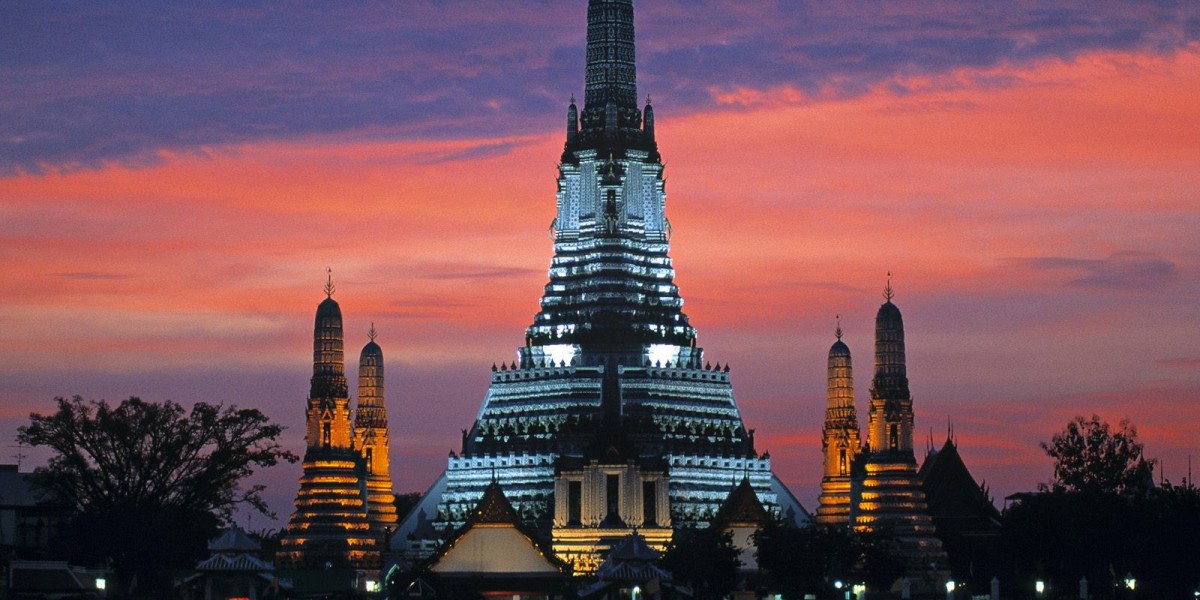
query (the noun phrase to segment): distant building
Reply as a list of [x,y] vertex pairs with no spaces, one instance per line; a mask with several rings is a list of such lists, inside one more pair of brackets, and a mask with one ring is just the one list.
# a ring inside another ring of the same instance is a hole
[[948,556],[949,567],[956,580],[986,584],[1000,572],[1001,532],[1001,517],[985,487],[974,480],[959,453],[957,443],[949,433],[941,449],[931,448],[918,473],[927,500],[928,512],[934,522],[938,536]]
[[918,471],[913,446],[913,405],[907,377],[903,322],[900,311],[892,302],[893,292],[889,281],[885,291],[885,301],[876,315],[874,372],[868,407],[866,444],[860,448],[858,444],[860,433],[853,401],[851,351],[841,339],[840,323],[837,332],[837,340],[830,349],[828,363],[828,391],[823,436],[824,472],[817,516],[818,523],[844,525],[865,532],[886,531],[894,537],[909,565],[910,576],[941,577],[946,567],[946,555],[930,515]]
[[193,573],[176,580],[175,595],[182,600],[224,600],[232,598],[244,598],[250,600],[262,600],[285,597],[291,591],[291,582],[276,578],[274,565],[260,558],[261,545],[237,526],[224,531],[207,545],[211,555],[197,564]]
[[17,465],[5,464],[0,466],[0,565],[12,559],[32,560],[48,558],[50,544],[61,523],[60,511],[49,505],[34,488],[28,474],[19,472]]
[[651,546],[643,536],[634,531],[618,541],[606,555],[596,575],[595,582],[579,591],[579,598],[586,600],[667,600],[692,597],[691,590],[685,586],[677,586],[672,574],[656,565],[662,554]]
[[381,550],[397,521],[388,462],[388,433],[384,397],[383,357],[372,326],[369,343],[363,348],[360,359],[358,414],[352,421],[349,393],[344,371],[342,315],[338,303],[331,298],[334,290],[331,280],[325,287],[327,297],[318,307],[315,320],[313,373],[306,412],[306,442],[300,486],[295,503],[296,508],[283,532],[277,562],[281,568],[349,568],[373,573],[377,581],[381,561]]
[[483,496],[466,521],[436,552],[415,568],[389,581],[389,596],[393,598],[458,598],[501,597],[516,599],[548,599],[573,597],[570,566],[557,558],[544,539],[524,524],[496,482],[486,488]]
[[851,351],[843,341],[840,321],[828,357],[828,386],[822,444],[824,465],[816,522],[828,525],[842,525],[862,531],[886,530],[896,537],[913,570],[949,572],[960,581],[988,582],[998,571],[1000,516],[983,487],[974,480],[958,452],[956,443],[950,437],[939,451],[931,447],[918,471],[913,446],[913,406],[906,372],[903,321],[899,310],[893,303],[890,281],[876,319],[874,373],[869,396],[866,444],[862,445],[854,401]]

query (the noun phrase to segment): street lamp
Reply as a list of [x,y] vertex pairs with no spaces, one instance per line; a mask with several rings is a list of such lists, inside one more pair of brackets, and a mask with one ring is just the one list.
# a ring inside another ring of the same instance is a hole
[[956,581],[950,580],[945,583],[946,595],[947,600],[953,600],[953,593],[956,587]]
[[1036,593],[1039,598],[1044,597],[1045,587],[1045,582],[1042,580],[1037,580],[1035,583],[1035,589]]

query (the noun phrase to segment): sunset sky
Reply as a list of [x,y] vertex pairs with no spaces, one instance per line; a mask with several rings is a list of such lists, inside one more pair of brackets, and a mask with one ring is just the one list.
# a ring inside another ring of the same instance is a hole
[[[640,0],[636,4],[639,95],[652,97],[666,173],[676,279],[709,361],[730,364],[735,395],[760,451],[770,450],[775,470],[810,511],[817,503],[827,353],[838,313],[855,362],[858,409],[864,412],[871,371],[873,320],[889,270],[905,320],[910,378],[922,453],[929,430],[940,444],[952,419],[966,464],[1001,499],[1050,479],[1052,466],[1038,446],[1076,414],[1133,420],[1150,457],[1162,460],[1167,480],[1182,480],[1192,454],[1200,472],[1200,234],[1200,2],[812,3],[754,0]],[[0,249],[6,290],[0,303],[0,462],[15,462],[15,429],[58,396],[216,402],[258,408],[289,427],[284,444],[301,453],[314,312],[330,266],[345,319],[349,376],[374,321],[385,358],[396,491],[423,491],[439,473],[484,399],[492,362],[513,360],[548,278],[557,158],[562,150],[568,98],[583,95],[586,1],[402,1],[327,4],[216,2],[0,2]],[[290,514],[300,465],[284,465],[258,475],[281,519]],[[24,469],[45,463],[46,453],[25,448]],[[252,529],[280,525],[255,516]]]

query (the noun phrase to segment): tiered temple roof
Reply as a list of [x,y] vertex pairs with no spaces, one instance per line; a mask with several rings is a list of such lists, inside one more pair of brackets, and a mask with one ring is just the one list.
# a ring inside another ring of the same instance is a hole
[[351,410],[344,370],[342,314],[338,303],[332,299],[333,287],[331,283],[326,286],[326,299],[318,306],[314,331],[314,363],[306,414],[306,449],[303,461],[303,472],[295,503],[296,508],[284,530],[276,560],[281,567],[322,568],[329,566],[362,569],[378,569],[381,561],[382,538],[372,530],[368,517],[368,500],[362,478],[365,468],[363,456],[354,446],[351,423]]
[[[589,0],[583,113],[572,101],[567,111],[567,133],[557,181],[556,214],[553,224],[554,252],[541,304],[512,363],[493,368],[492,382],[474,422],[464,431],[462,449],[450,456],[446,473],[434,487],[445,490],[421,503],[444,533],[461,525],[494,476],[523,518],[549,531],[556,464],[580,458],[593,441],[619,429],[635,456],[665,461],[669,472],[671,513],[677,525],[702,523],[712,516],[726,496],[729,483],[746,475],[767,508],[801,519],[807,514],[771,472],[769,457],[758,453],[733,396],[729,367],[707,363],[683,308],[668,251],[671,230],[665,214],[666,197],[663,165],[655,138],[653,109],[648,102],[638,106],[632,0]],[[416,527],[412,519],[399,528],[405,536]]]

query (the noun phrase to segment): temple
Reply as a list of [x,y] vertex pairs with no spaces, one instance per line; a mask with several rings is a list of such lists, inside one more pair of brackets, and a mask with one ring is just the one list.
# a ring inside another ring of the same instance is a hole
[[344,568],[376,570],[380,567],[382,550],[388,534],[395,529],[397,519],[388,464],[388,437],[383,395],[383,358],[372,327],[369,343],[364,347],[360,361],[358,414],[352,422],[347,379],[344,373],[342,312],[333,297],[334,286],[330,280],[325,287],[326,298],[317,307],[314,331],[313,373],[306,411],[306,448],[303,461],[303,471],[293,513],[281,536],[281,547],[276,557],[279,566],[289,568]]
[[591,571],[609,548],[610,534],[637,527],[649,545],[661,551],[673,527],[707,524],[737,482],[745,479],[769,512],[794,520],[806,520],[806,512],[772,472],[769,455],[760,454],[735,402],[729,365],[710,364],[685,313],[668,252],[671,227],[664,210],[667,198],[651,103],[639,107],[636,82],[633,6],[631,0],[589,0],[584,105],[581,112],[573,99],[566,111],[566,140],[558,167],[556,213],[552,226],[554,253],[540,307],[513,359],[492,367],[491,383],[474,421],[463,432],[461,448],[449,456],[447,468],[393,537],[392,550],[420,547],[420,538],[444,539],[464,524],[491,482],[496,481],[523,521],[555,539],[558,548],[577,548],[580,539],[594,547],[587,552],[567,552],[577,570]]
[[854,402],[853,375],[850,350],[842,340],[842,331],[839,317],[835,342],[829,350],[827,372],[827,399],[822,441],[822,448],[824,455],[824,468],[815,521],[824,524],[846,524],[850,522],[852,468],[861,452],[860,435]]
[[860,433],[854,403],[850,350],[841,339],[840,322],[837,332],[838,339],[830,350],[828,366],[828,396],[823,434],[824,472],[817,516],[818,522],[831,525],[843,525],[861,532],[886,532],[895,538],[911,572],[945,570],[947,559],[929,512],[913,448],[913,405],[907,376],[903,320],[899,309],[892,301],[894,293],[889,280],[884,293],[885,301],[876,315],[874,372],[868,405],[866,445],[858,447]]

